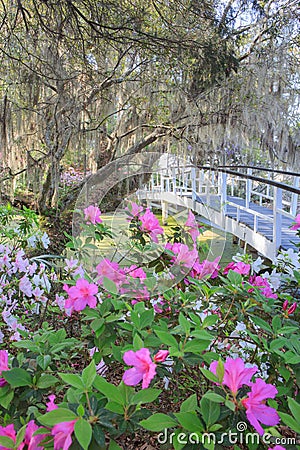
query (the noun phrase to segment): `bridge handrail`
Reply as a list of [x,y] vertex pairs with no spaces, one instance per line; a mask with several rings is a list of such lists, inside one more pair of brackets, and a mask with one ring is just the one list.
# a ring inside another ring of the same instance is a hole
[[[266,179],[249,174],[242,174],[238,172],[230,170],[220,168],[216,168],[207,166],[197,166],[198,169],[208,170],[212,171],[225,173],[236,176],[240,178],[247,179],[259,182],[270,185],[274,187],[286,190],[286,191],[294,193],[300,195],[300,189],[289,185],[271,180]],[[190,166],[192,167],[190,168],[194,167],[196,166]]]
[[224,165],[222,166],[217,166],[217,167],[226,169],[227,168],[233,168],[240,169],[238,168],[245,169],[251,169],[260,171],[264,171],[269,172],[282,174],[299,177],[300,175],[300,173],[288,171],[286,171],[278,169],[272,169],[258,166],[248,165],[232,165],[228,166]]

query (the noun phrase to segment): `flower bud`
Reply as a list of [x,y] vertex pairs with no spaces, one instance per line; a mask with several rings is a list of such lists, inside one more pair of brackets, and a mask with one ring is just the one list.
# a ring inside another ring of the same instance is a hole
[[285,300],[283,304],[283,310],[286,311],[288,307],[288,302],[289,304],[288,300]]
[[295,312],[295,311],[297,307],[297,303],[295,303],[297,302],[293,303],[289,309],[288,308],[287,312],[289,315]]
[[168,356],[169,355],[169,351],[167,350],[160,350],[154,357],[154,362],[164,362]]

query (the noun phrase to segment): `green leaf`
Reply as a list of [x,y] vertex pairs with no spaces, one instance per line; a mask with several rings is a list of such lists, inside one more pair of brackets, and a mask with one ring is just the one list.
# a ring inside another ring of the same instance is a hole
[[75,374],[70,374],[58,373],[58,374],[65,383],[70,385],[78,389],[84,389],[85,386],[84,385],[82,380],[80,376]]
[[152,323],[154,319],[154,309],[152,308],[148,310],[147,310],[141,314],[140,321],[140,328],[142,329],[150,326]]
[[4,396],[0,398],[0,404],[3,408],[8,409],[9,406],[14,397],[14,390],[11,390]]
[[15,445],[14,441],[6,436],[0,436],[0,445],[4,447],[4,448],[13,449]]
[[65,422],[74,421],[77,417],[77,415],[70,410],[65,408],[58,408],[56,409],[51,411],[43,415],[38,416],[37,419],[41,424],[45,426],[52,427],[58,423]]
[[215,324],[219,319],[220,318],[216,315],[218,314],[212,314],[206,317],[205,317],[202,323],[202,328],[206,328]]
[[225,369],[223,361],[220,358],[216,367],[216,374],[220,383],[224,382],[223,381],[224,376],[225,372]]
[[19,368],[12,368],[11,370],[2,372],[2,377],[13,387],[31,386],[32,384],[32,379],[30,375],[26,370]]
[[273,332],[271,326],[265,321],[259,317],[255,316],[252,316],[252,320],[254,323],[256,325],[262,329],[269,332],[269,333],[273,334]]
[[117,294],[118,292],[118,288],[116,284],[113,281],[106,277],[103,277],[102,285],[106,291],[107,291],[113,294]]
[[178,425],[177,421],[176,421],[169,416],[165,414],[161,413],[155,413],[147,419],[140,422],[140,425],[144,428],[151,431],[161,431],[165,429],[166,428],[176,427]]
[[38,365],[45,371],[51,362],[51,356],[49,355],[38,355],[36,359]]
[[178,413],[174,413],[174,415],[177,419],[181,426],[185,429],[192,432],[196,432],[203,431],[203,426],[200,420],[197,416],[195,412],[180,412]]
[[37,385],[38,388],[43,389],[54,386],[59,381],[55,376],[48,374],[43,374],[39,379],[36,385]]
[[105,409],[106,409],[113,412],[117,414],[123,415],[124,414],[124,410],[123,406],[118,403],[117,403],[113,401],[107,401],[109,402],[105,405]]
[[80,419],[76,421],[74,428],[75,437],[81,446],[84,450],[88,450],[88,448],[92,438],[92,428],[89,422],[81,418]]
[[199,354],[197,353],[201,353],[205,350],[206,350],[209,344],[209,342],[208,341],[204,341],[200,339],[193,339],[189,341],[188,341],[184,347],[184,351],[185,353],[189,352]]
[[149,389],[143,389],[136,394],[135,394],[131,400],[130,404],[146,403],[150,403],[156,400],[162,391],[162,390],[151,388],[147,388]]
[[283,422],[290,428],[297,433],[300,433],[300,425],[298,419],[293,418],[291,415],[285,413],[279,412],[278,413]]
[[180,410],[180,412],[191,412],[195,411],[198,405],[197,396],[196,394],[193,394],[185,400],[181,405]]
[[227,275],[228,280],[229,280],[232,285],[240,285],[242,282],[242,275],[230,269]]
[[124,401],[122,396],[118,388],[114,385],[106,381],[103,377],[99,376],[97,376],[94,381],[93,384],[96,389],[100,392],[104,394],[107,398],[121,405],[124,405]]
[[211,381],[219,383],[217,382],[219,382],[217,376],[212,373],[211,371],[206,369],[200,368],[201,371],[205,377]]
[[109,446],[108,450],[122,450],[122,446],[121,448],[114,440],[110,440]]
[[274,316],[272,320],[272,327],[274,331],[275,334],[277,334],[277,331],[280,329],[281,325],[281,320],[279,316]]
[[186,318],[181,311],[179,315],[179,324],[187,336],[189,336],[190,331],[191,327],[191,325],[190,321],[186,319]]
[[24,425],[18,432],[16,437],[16,441],[15,444],[16,448],[18,448],[22,442],[24,438],[26,431],[26,426],[28,425]]
[[205,393],[203,397],[204,398],[206,398],[211,401],[217,403],[224,403],[225,401],[225,400],[222,396],[211,391]]
[[173,336],[168,332],[163,331],[159,331],[155,330],[155,333],[161,341],[163,343],[169,346],[174,346],[178,347],[178,343],[174,336]]
[[208,428],[212,424],[216,423],[219,418],[220,414],[220,407],[218,403],[215,403],[211,401],[204,397],[203,396],[200,402],[202,416]]
[[[295,400],[289,397],[288,398],[288,403],[290,410],[291,411],[293,415],[296,420],[300,418],[300,404]],[[300,425],[299,426],[300,428]]]
[[92,385],[97,375],[96,371],[95,362],[92,360],[90,364],[83,370],[82,375],[82,381],[84,385],[86,388],[90,388]]
[[225,401],[225,406],[232,411],[235,411],[236,406],[235,405],[232,401],[228,400]]

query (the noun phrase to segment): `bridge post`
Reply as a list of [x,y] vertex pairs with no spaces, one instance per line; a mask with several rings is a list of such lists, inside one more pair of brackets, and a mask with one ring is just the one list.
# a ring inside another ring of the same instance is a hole
[[282,215],[280,212],[282,209],[282,189],[274,186],[273,212],[273,220],[274,218],[273,227],[273,242],[275,245],[275,251],[278,251],[280,247],[281,243],[282,223]]
[[172,179],[173,187],[172,185],[173,190],[173,194],[176,194],[176,171],[174,166],[172,169]]
[[161,201],[162,213],[162,223],[163,225],[167,225],[168,217],[168,202],[163,200]]
[[221,212],[223,210],[224,215],[226,215],[227,205],[226,206],[227,200],[227,176],[226,172],[221,172],[221,203],[220,208]]
[[[290,210],[290,214],[293,214],[291,215],[296,216],[297,212],[298,198],[298,194],[294,193],[292,193],[291,205]],[[299,188],[299,184],[300,178],[298,177],[294,177],[293,187],[298,188]]]
[[[251,196],[252,186],[252,181],[251,179],[247,179],[246,182],[246,203],[245,205],[248,210],[249,208]],[[251,175],[252,174],[252,170],[253,169],[249,168],[247,170],[247,175]]]
[[192,201],[195,202],[196,200],[196,171],[195,167],[192,167],[191,170],[191,179],[192,195]]

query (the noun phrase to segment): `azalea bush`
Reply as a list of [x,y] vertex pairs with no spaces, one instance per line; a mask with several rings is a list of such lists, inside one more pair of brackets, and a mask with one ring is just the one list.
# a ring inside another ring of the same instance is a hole
[[[131,203],[126,209],[128,225],[128,247],[132,254],[140,256],[136,263],[128,265],[126,259],[113,260],[106,257],[98,260],[97,244],[104,239],[114,237],[104,223],[98,206],[92,205],[77,213],[82,222],[75,236],[71,237],[64,256],[42,261],[30,253],[30,245],[7,241],[0,248],[0,298],[2,309],[0,364],[0,449],[80,449],[123,448],[124,437],[147,436],[161,448],[189,449],[196,448],[298,449],[296,438],[299,433],[300,402],[299,309],[300,267],[299,254],[291,251],[280,253],[272,268],[260,258],[255,260],[248,254],[239,254],[225,267],[221,267],[220,258],[201,260],[199,256],[199,226],[190,211],[184,223],[174,227],[172,235],[167,235],[150,209]],[[239,441],[232,443],[229,433],[238,433]],[[294,229],[299,234],[300,221],[297,216]],[[255,432],[258,439],[248,439]]]

